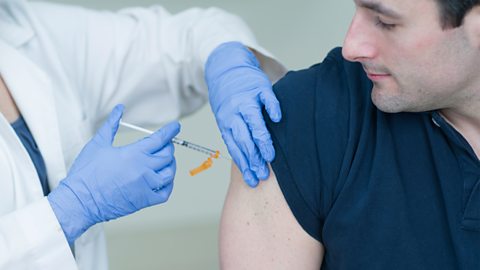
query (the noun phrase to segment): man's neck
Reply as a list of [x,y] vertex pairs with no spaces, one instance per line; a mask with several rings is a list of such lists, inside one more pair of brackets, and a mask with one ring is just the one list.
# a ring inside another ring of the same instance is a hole
[[6,85],[1,77],[0,78],[0,111],[9,122],[12,123],[17,119],[19,118],[20,114],[20,113]]
[[468,110],[462,111],[451,109],[445,109],[440,111],[440,112],[444,119],[452,125],[468,142],[473,149],[479,159],[480,159],[480,103],[477,107],[473,107],[473,109],[469,111]]

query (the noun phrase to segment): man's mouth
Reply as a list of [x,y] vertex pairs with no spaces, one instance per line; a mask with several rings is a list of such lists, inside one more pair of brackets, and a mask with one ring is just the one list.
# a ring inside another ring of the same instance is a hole
[[371,80],[374,81],[378,81],[391,77],[391,75],[389,74],[381,74],[371,73],[367,73],[367,77]]
[[386,79],[391,77],[391,74],[382,72],[371,71],[367,69],[364,66],[364,70],[367,75],[368,78],[373,81],[378,81]]

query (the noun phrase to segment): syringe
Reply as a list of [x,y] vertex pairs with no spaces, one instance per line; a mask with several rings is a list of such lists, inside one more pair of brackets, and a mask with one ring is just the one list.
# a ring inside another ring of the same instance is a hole
[[[209,156],[214,156],[218,155],[218,157],[231,161],[231,159],[220,154],[217,153],[219,152],[214,150],[192,143],[176,137],[172,138],[172,142],[176,144],[193,150],[199,152],[203,153]],[[148,134],[152,134],[155,132],[129,123],[125,122],[121,120],[120,125],[128,128],[142,132]]]

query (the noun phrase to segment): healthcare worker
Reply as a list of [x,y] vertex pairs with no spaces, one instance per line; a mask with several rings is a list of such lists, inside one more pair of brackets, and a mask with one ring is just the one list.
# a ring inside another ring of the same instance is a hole
[[[174,121],[147,138],[123,147],[113,147],[112,142],[124,112],[126,121],[145,126],[160,125],[196,111],[208,98],[204,75],[216,100],[212,105],[219,124],[228,129],[224,122],[238,122],[239,111],[252,117],[242,126],[253,131],[237,138],[223,136],[236,144],[258,144],[257,149],[269,148],[269,138],[251,135],[265,131],[259,108],[265,105],[269,111],[279,117],[278,103],[271,92],[271,82],[283,75],[284,69],[255,42],[253,35],[240,19],[217,9],[191,9],[172,16],[160,6],[148,8],[129,8],[116,13],[92,11],[83,8],[19,0],[0,0],[0,178],[0,269],[98,269],[108,269],[102,223],[166,201],[172,191],[175,168],[171,138],[179,132],[179,125]],[[249,153],[237,151],[234,158],[251,169],[252,179],[265,178],[265,173],[258,164],[264,163],[258,153],[255,162],[249,162]],[[204,69],[208,58],[208,72]]]

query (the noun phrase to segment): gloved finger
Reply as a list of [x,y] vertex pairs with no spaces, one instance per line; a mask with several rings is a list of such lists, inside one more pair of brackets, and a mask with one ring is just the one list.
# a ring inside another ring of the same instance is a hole
[[147,156],[146,163],[149,168],[156,171],[159,171],[169,165],[174,159],[174,148],[173,143],[168,143],[165,147],[153,154],[147,154]]
[[141,140],[134,144],[136,148],[137,147],[142,151],[146,153],[156,153],[167,145],[180,131],[180,124],[176,121],[166,125],[149,136]]
[[247,160],[241,151],[235,143],[231,134],[231,132],[222,133],[222,137],[226,144],[230,154],[235,163],[240,170],[243,176],[243,178],[246,184],[253,188],[258,185],[258,180],[250,169],[248,165],[248,161]]
[[268,131],[260,108],[258,107],[254,108],[250,107],[246,110],[240,109],[241,114],[249,129],[254,142],[260,151],[262,158],[270,163],[273,159],[275,154],[271,137]]
[[144,177],[148,185],[151,190],[156,191],[163,189],[163,188],[171,183],[174,179],[176,171],[176,162],[172,161],[169,165],[165,167],[161,170],[157,172],[153,171],[148,171],[150,172],[146,173]]
[[281,120],[282,116],[280,104],[274,93],[271,88],[263,88],[260,94],[260,100],[264,105],[267,112],[270,118],[273,122],[278,122]]
[[113,143],[114,139],[119,127],[119,123],[122,117],[124,109],[123,105],[119,104],[114,107],[108,118],[98,131],[94,137],[93,140],[97,142],[98,144],[103,145],[110,145]]
[[264,179],[268,177],[269,172],[265,162],[261,156],[259,150],[255,145],[251,136],[250,131],[244,121],[234,121],[232,124],[232,130],[233,138],[247,159],[249,164],[249,168],[256,173],[257,178]]
[[148,194],[149,198],[149,202],[150,201],[152,205],[164,203],[168,200],[173,190],[174,185],[174,181],[173,181],[157,190],[152,190],[152,192]]
[[270,172],[268,168],[267,163],[265,160],[261,159],[259,164],[258,165],[258,170],[256,173],[257,178],[261,180],[265,180],[268,179],[269,175]]
[[173,142],[170,141],[170,142],[166,144],[163,148],[152,154],[153,155],[160,158],[165,157],[173,156],[175,152],[175,147],[173,143]]

